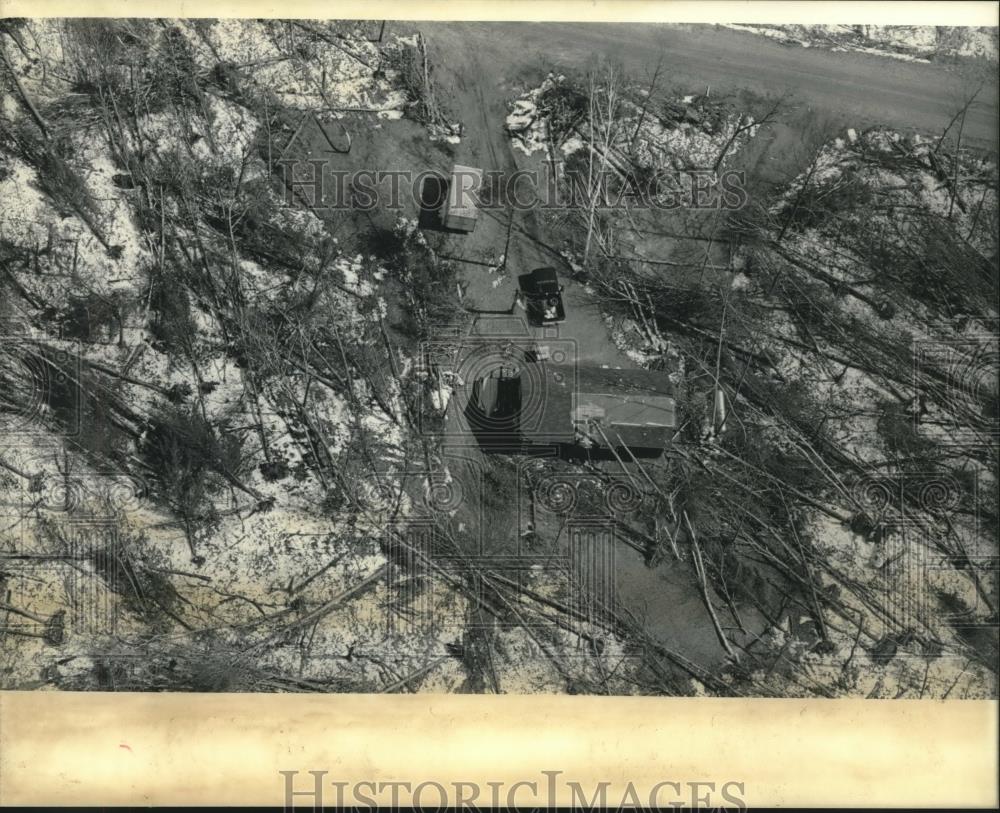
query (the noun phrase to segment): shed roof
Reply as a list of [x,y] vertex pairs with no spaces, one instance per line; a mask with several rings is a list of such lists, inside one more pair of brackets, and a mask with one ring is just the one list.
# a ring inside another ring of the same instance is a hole
[[447,214],[450,216],[474,219],[478,216],[478,196],[482,183],[482,169],[456,164],[452,170],[449,185],[447,204]]
[[541,376],[522,376],[522,434],[534,441],[544,443],[572,443],[579,429],[597,445],[627,446],[631,448],[665,448],[677,424],[673,387],[665,374],[641,369],[612,369],[580,365],[559,365],[545,362],[540,364]]

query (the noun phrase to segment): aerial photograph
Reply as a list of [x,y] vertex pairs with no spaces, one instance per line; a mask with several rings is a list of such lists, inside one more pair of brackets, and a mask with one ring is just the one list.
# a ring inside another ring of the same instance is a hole
[[431,693],[911,699],[997,699],[1000,651],[998,129],[998,28],[928,26],[0,17],[0,689],[78,692]]

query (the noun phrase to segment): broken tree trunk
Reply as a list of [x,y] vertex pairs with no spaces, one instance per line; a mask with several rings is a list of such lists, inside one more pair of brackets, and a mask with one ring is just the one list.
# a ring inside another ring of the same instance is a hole
[[720,622],[711,601],[707,577],[697,536],[691,523],[686,510],[682,510],[682,515],[688,530],[692,548],[694,565],[705,605],[708,611],[720,642],[728,654],[734,661],[738,661],[739,657],[725,635]]
[[22,101],[41,131],[45,139],[49,139],[49,132],[47,123],[41,115],[37,108],[26,92],[13,66],[10,62],[4,48],[0,45],[0,56],[14,82],[15,86]]

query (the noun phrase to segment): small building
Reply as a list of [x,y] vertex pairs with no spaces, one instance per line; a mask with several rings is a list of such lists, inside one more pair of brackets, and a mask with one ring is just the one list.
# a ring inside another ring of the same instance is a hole
[[665,374],[639,369],[611,369],[592,366],[553,363],[542,360],[510,371],[498,370],[483,378],[473,390],[481,440],[488,446],[494,438],[506,447],[557,446],[569,454],[627,454],[626,449],[637,457],[658,456],[669,444],[677,425],[676,408],[672,386]]
[[447,229],[469,233],[474,230],[478,219],[478,194],[482,184],[482,169],[455,164],[452,170],[447,189],[447,196],[443,204],[441,215],[442,224]]

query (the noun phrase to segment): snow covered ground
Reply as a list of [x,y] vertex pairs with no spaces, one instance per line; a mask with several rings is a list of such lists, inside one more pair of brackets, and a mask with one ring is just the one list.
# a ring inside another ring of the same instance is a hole
[[[468,687],[468,594],[443,578],[401,564],[384,531],[392,522],[403,526],[432,488],[432,478],[405,481],[434,451],[413,442],[405,400],[408,386],[426,387],[432,411],[446,412],[456,382],[419,379],[416,349],[405,345],[388,359],[379,327],[390,315],[390,266],[367,251],[344,247],[315,213],[287,207],[271,187],[261,139],[274,108],[336,115],[355,107],[386,121],[402,117],[409,102],[393,70],[382,68],[387,49],[416,47],[417,41],[367,42],[312,23],[245,20],[122,23],[115,66],[144,80],[151,60],[127,43],[150,36],[193,60],[175,100],[156,100],[111,129],[86,88],[100,29],[78,21],[30,20],[1,44],[15,72],[48,119],[52,134],[45,138],[12,91],[0,105],[5,142],[0,158],[0,243],[15,286],[0,315],[100,394],[75,434],[67,436],[56,405],[29,391],[30,414],[0,424],[0,552],[49,556],[42,565],[4,567],[8,602],[30,616],[4,610],[4,625],[22,625],[5,639],[0,662],[3,686],[92,688],[107,671],[148,658],[166,676],[186,651],[229,662],[229,688],[458,691]],[[892,197],[892,205],[950,221],[978,253],[996,252],[984,225],[996,220],[995,166],[967,154],[951,174],[933,166],[934,143],[882,130],[848,134],[828,145],[768,214],[778,222],[809,190],[822,190],[816,205],[853,187]],[[612,149],[655,171],[706,167],[741,149],[755,133],[754,122],[714,100],[688,94],[644,111],[641,93],[621,97]],[[816,362],[811,350],[778,350],[781,339],[800,339],[799,326],[777,312],[768,323],[778,374],[807,384],[819,404],[844,416],[829,433],[840,450],[863,467],[888,461],[878,422],[882,402],[896,397],[868,371]],[[600,659],[587,652],[586,630],[552,630],[543,645],[514,623],[493,629],[491,659],[500,691],[565,691],[572,674],[596,686],[611,672],[610,691],[631,692],[624,645],[608,635]],[[898,597],[945,595],[962,606],[976,606],[977,589],[968,572],[935,566],[915,576],[864,533],[816,514],[803,524],[816,546],[849,578]],[[836,297],[836,310],[889,338],[955,338],[916,306],[889,314],[823,224],[804,222],[789,230],[783,246],[813,259],[837,282],[855,288]],[[835,652],[859,672],[845,675],[843,693],[885,692],[990,694],[990,676],[974,665],[955,671],[942,660],[927,664],[922,687],[911,667],[852,652],[854,630],[831,629]],[[803,45],[888,49],[908,59],[970,54],[995,59],[995,36],[870,29],[864,32],[798,32]],[[588,150],[588,128],[577,125],[552,144],[547,94],[565,89],[566,77],[554,74],[513,102],[505,123],[517,149],[529,157],[551,149],[568,161]],[[685,360],[673,338],[660,336],[637,318],[609,320],[609,334],[638,365],[663,364],[675,385],[685,381]],[[180,478],[183,448],[164,471],[149,449],[163,416],[236,454]],[[738,254],[723,287],[736,299],[762,296],[761,268]],[[30,384],[47,357],[8,342],[0,350]],[[791,622],[772,636],[818,676],[830,667],[795,644]],[[108,575],[108,549],[119,543],[127,554],[131,586]],[[458,128],[428,126],[429,138],[459,143]],[[429,247],[412,222],[399,224],[398,237]],[[938,442],[947,431],[928,422],[917,433]],[[171,335],[163,327],[167,302],[177,306]],[[919,644],[911,639],[897,646],[920,658]],[[888,229],[895,220],[881,213],[869,220]],[[533,573],[539,595],[556,589]],[[74,535],[94,526],[103,530],[81,542]],[[834,591],[836,582],[824,574],[818,585]],[[943,640],[948,626],[928,621]],[[80,606],[104,615],[81,618]]]
[[[621,96],[617,101],[612,140],[614,148],[631,156],[637,164],[658,171],[712,167],[725,145],[729,144],[737,129],[741,128],[740,137],[731,144],[729,154],[734,154],[757,133],[752,118],[732,111],[706,97],[690,95],[675,100],[669,104],[659,102],[649,105],[644,113],[642,104]],[[574,89],[566,76],[550,74],[539,86],[526,91],[511,103],[505,123],[514,147],[528,157],[550,147],[551,110],[546,107],[546,96],[554,91],[570,92]],[[551,145],[565,158],[586,149],[589,136],[585,115],[572,132],[562,135],[560,143]],[[598,131],[602,128],[595,122]]]
[[998,60],[997,28],[963,27],[848,25],[793,25],[725,24],[726,27],[805,47],[816,47],[875,54],[908,61],[927,61],[963,57],[981,58],[994,63]]

